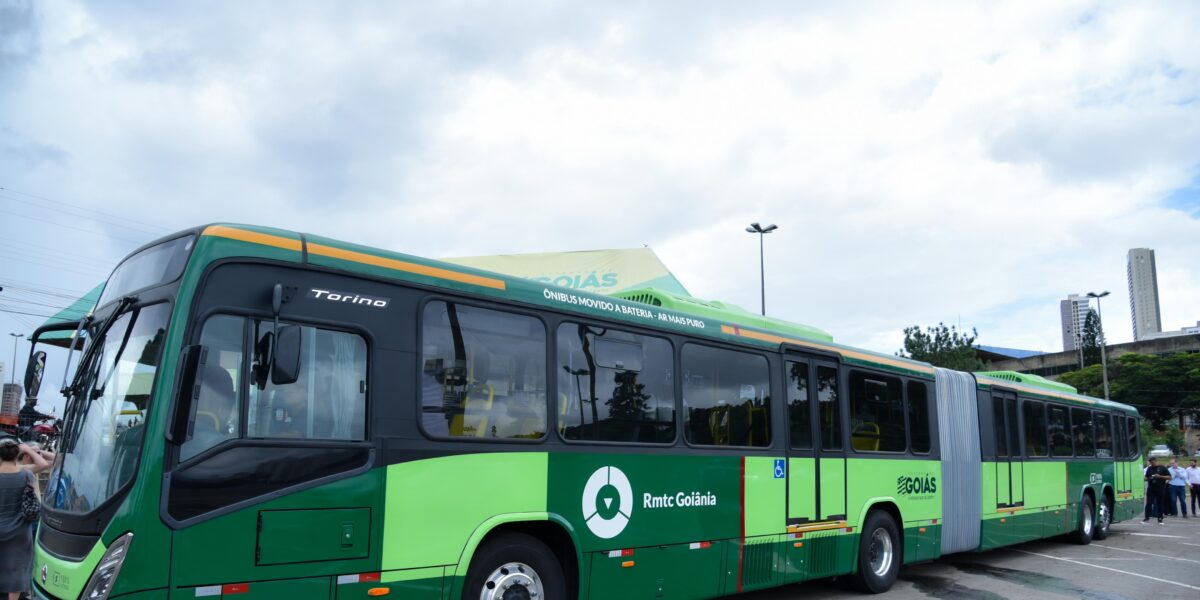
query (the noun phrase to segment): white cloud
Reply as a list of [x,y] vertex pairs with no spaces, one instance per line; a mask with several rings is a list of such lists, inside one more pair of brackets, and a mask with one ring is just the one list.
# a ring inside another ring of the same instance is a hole
[[[53,2],[35,4],[32,40],[0,68],[0,131],[21,143],[0,144],[23,159],[0,161],[0,185],[176,227],[217,220],[274,224],[419,254],[439,256],[652,245],[695,294],[758,307],[757,241],[741,230],[749,221],[777,222],[781,230],[767,238],[768,304],[771,314],[825,328],[841,341],[895,351],[905,325],[944,322],[978,327],[984,344],[1058,349],[1057,298],[1090,289],[1114,291],[1104,306],[1112,341],[1129,340],[1124,257],[1130,246],[1158,249],[1165,327],[1176,328],[1199,319],[1200,221],[1161,205],[1165,195],[1194,181],[1200,151],[1200,39],[1193,34],[1200,10],[1194,3],[1114,5],[1087,2],[971,4],[685,5],[447,4],[433,10],[388,4],[347,9],[288,3],[286,11],[241,5],[143,10]],[[131,233],[94,223],[120,239],[77,238],[72,250],[112,258],[129,248]],[[23,220],[0,231],[51,239],[61,233],[51,224]]]

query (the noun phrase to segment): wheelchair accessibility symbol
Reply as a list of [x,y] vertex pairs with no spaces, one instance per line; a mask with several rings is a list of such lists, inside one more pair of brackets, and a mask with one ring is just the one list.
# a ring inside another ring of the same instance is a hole
[[774,462],[774,478],[784,478],[786,473],[785,461],[782,459],[776,459]]
[[599,538],[610,539],[621,533],[628,523],[633,509],[633,494],[629,480],[621,470],[615,467],[605,466],[595,471],[590,477],[584,487],[582,498],[582,511],[588,528]]

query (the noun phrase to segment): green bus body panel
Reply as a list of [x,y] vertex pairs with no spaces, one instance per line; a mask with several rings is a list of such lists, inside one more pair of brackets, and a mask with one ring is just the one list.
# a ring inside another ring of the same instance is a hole
[[[380,571],[381,539],[370,531],[380,516],[377,507],[382,505],[384,469],[373,469],[362,474],[289,494],[189,526],[176,532],[171,582],[173,587],[191,587],[265,579],[283,579],[365,572]],[[308,513],[310,525],[307,540],[303,530],[291,532],[270,529],[291,523],[284,513]],[[355,526],[356,544],[345,554],[327,550],[340,543],[343,522]],[[313,507],[338,507],[329,517],[313,517]],[[290,551],[280,546],[293,538],[299,546]],[[314,553],[326,553],[324,557],[311,556]],[[196,570],[195,565],[204,565],[204,569]],[[284,538],[271,538],[282,533]],[[359,527],[365,521],[367,529]]]
[[387,466],[387,497],[383,526],[382,570],[458,564],[464,551],[464,543],[484,522],[497,515],[516,513],[547,513],[548,454],[538,452],[456,455]]
[[371,508],[315,508],[313,509],[259,511],[258,551],[257,561],[260,566],[282,564],[367,558],[369,551],[368,545],[371,523]]
[[[105,546],[97,543],[91,550],[85,559],[77,563],[58,559],[47,553],[40,544],[34,543],[35,549],[33,564],[33,572],[37,578],[38,584],[48,591],[64,598],[78,598],[96,566],[106,550]],[[39,573],[44,566],[47,572],[46,582],[41,582]]]

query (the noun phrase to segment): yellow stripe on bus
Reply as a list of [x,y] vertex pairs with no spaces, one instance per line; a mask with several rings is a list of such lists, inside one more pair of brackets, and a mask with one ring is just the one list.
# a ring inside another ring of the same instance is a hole
[[869,362],[886,364],[905,369],[932,374],[934,369],[925,365],[907,362],[845,349],[841,349],[804,340],[789,338],[773,334],[745,329],[729,325],[722,325],[721,329],[723,333],[776,344],[786,343],[821,350],[838,353],[845,357],[853,358]]
[[[501,290],[506,290],[505,282],[499,279],[465,273],[357,252],[314,243],[310,243],[307,250],[310,254],[324,256],[357,263],[383,267],[399,271]],[[207,227],[203,234],[281,248],[301,252],[302,248],[300,241],[270,234],[249,231],[226,226],[217,226]]]
[[213,236],[270,246],[299,252],[303,250],[299,239],[291,239],[270,234],[249,231],[225,226],[214,225],[206,228],[202,235]]
[[319,244],[309,243],[308,248],[310,254],[319,255],[411,273],[501,290],[506,288],[505,282],[499,279],[464,273],[436,267],[421,265],[414,263],[381,257],[354,251],[336,248]]

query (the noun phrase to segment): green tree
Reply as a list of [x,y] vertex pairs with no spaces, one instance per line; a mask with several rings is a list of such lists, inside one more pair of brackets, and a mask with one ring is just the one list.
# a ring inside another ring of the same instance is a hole
[[1082,394],[1095,397],[1103,397],[1103,374],[1101,364],[1093,364],[1080,370],[1064,373],[1059,377],[1059,381],[1066,384],[1074,387]]
[[1101,345],[1103,338],[1099,318],[1095,310],[1089,309],[1081,334],[1081,339],[1080,344],[1082,348],[1083,358],[1085,366],[1090,365],[1101,364],[1102,360],[1101,353]]
[[978,332],[973,328],[970,334],[959,332],[956,326],[947,326],[940,322],[936,327],[927,327],[923,332],[918,325],[904,328],[904,348],[897,352],[898,356],[926,362],[940,367],[962,371],[979,371],[985,368],[984,362],[978,358],[974,345]]
[[[1110,399],[1137,407],[1144,419],[1152,424],[1154,431],[1165,431],[1173,419],[1180,427],[1183,416],[1200,414],[1200,353],[1178,353],[1162,356],[1127,353],[1109,362]],[[1092,364],[1081,370],[1062,374],[1059,380],[1077,388],[1081,393],[1096,397],[1103,397],[1102,370],[1101,364]]]

